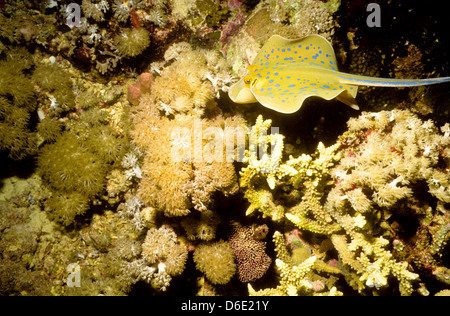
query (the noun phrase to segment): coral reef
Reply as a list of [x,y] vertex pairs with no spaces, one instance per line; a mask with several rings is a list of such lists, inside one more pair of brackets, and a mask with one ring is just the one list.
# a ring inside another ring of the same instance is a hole
[[316,250],[317,254],[313,255],[311,253],[313,250],[305,243],[301,241],[297,243],[300,247],[294,246],[293,242],[289,248],[286,244],[286,240],[280,232],[276,231],[273,237],[277,253],[277,258],[275,262],[276,267],[280,275],[280,285],[273,289],[264,289],[257,291],[254,290],[251,284],[248,284],[249,294],[258,296],[273,295],[280,296],[291,295],[328,295],[330,296],[343,295],[333,284],[336,279],[332,274],[339,274],[340,270],[332,265],[334,262],[328,264],[318,258],[323,258],[323,254]]
[[[383,28],[366,27],[366,4],[361,1],[316,0],[238,0],[50,0],[46,1],[0,0],[0,147],[2,163],[0,193],[0,294],[10,295],[230,295],[448,295],[450,282],[449,249],[450,225],[448,89],[447,85],[407,89],[362,88],[357,100],[364,112],[349,112],[336,104],[310,99],[296,115],[285,116],[256,105],[233,105],[226,93],[270,36],[278,34],[291,39],[318,33],[333,43],[340,69],[351,73],[394,78],[423,78],[449,75],[447,16],[428,3],[414,0],[406,4],[381,0]],[[70,10],[79,3],[81,10],[79,20]],[[416,21],[430,21],[426,28]]]
[[[448,184],[448,174],[439,170],[447,164],[448,137],[445,133],[447,125],[442,128],[444,135],[440,135],[431,120],[423,122],[409,111],[394,110],[375,113],[364,113],[358,118],[350,119],[348,123],[349,131],[344,134],[335,145],[325,148],[321,143],[313,156],[305,155],[282,162],[278,151],[272,151],[273,159],[278,158],[269,171],[260,166],[269,159],[253,160],[247,151],[249,165],[241,171],[241,182],[247,189],[246,196],[251,203],[248,213],[258,210],[278,221],[286,218],[299,228],[316,234],[328,236],[338,253],[342,271],[348,283],[355,289],[361,292],[367,288],[380,289],[387,287],[389,276],[397,278],[401,295],[409,295],[414,291],[413,283],[420,275],[411,271],[407,261],[399,260],[387,247],[391,241],[387,237],[393,238],[392,233],[387,234],[392,227],[392,219],[403,214],[402,205],[411,204],[412,216],[422,217],[421,204],[412,208],[417,202],[414,197],[420,195],[424,187],[439,206],[449,201]],[[438,252],[430,251],[430,255],[436,257],[431,261],[434,266],[439,263],[439,252],[445,244],[449,236],[444,226],[437,226],[432,233]],[[268,128],[270,122],[258,118],[255,131]],[[430,209],[428,217],[431,221],[441,222],[446,219],[435,215]],[[267,140],[260,136],[256,144],[266,145]],[[259,178],[267,179],[266,186],[260,184]],[[276,194],[278,186],[283,186],[283,193]],[[429,227],[425,232],[417,231],[419,236],[430,231]],[[422,262],[422,268],[431,264]],[[404,243],[397,239],[396,245]],[[292,187],[288,192],[286,185]],[[416,261],[418,257],[411,253]]]

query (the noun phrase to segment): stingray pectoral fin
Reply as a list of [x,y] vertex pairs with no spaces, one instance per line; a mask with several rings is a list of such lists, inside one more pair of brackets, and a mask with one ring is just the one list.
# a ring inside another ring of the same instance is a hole
[[344,90],[339,94],[336,97],[337,100],[347,105],[356,110],[359,110],[359,106],[358,106],[355,98],[356,94],[356,87],[351,91],[355,90],[355,94],[353,96],[348,90]]
[[237,82],[237,83],[230,87],[228,93],[231,100],[236,103],[253,103],[258,102],[257,100],[250,89],[245,86],[243,79]]

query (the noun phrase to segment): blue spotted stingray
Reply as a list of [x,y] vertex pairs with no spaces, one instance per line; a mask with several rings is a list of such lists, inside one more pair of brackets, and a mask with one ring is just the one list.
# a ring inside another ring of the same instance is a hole
[[450,81],[450,77],[423,79],[393,79],[362,76],[339,72],[337,66],[335,53],[330,43],[320,35],[312,35],[300,39],[290,40],[274,34],[265,44],[255,58],[254,62],[247,69],[246,75],[229,89],[229,96],[235,103],[249,103],[258,102],[269,108],[282,113],[292,113],[298,111],[307,97],[316,96],[328,100],[335,98],[355,109],[359,109],[356,102],[357,86],[400,87],[408,87],[435,84]]

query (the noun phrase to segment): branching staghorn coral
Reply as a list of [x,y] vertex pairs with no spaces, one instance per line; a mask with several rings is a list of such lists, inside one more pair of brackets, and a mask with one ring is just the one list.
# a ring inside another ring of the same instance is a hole
[[[423,205],[449,203],[448,174],[442,171],[448,164],[449,141],[447,124],[442,129],[444,135],[439,134],[437,129],[431,121],[424,122],[408,111],[393,110],[376,113],[363,113],[359,118],[348,121],[349,132],[345,133],[336,144],[327,148],[320,144],[316,153],[311,156],[303,155],[298,158],[290,157],[286,163],[279,158],[278,169],[265,173],[258,168],[263,160],[248,160],[250,164],[241,171],[241,182],[247,189],[245,193],[251,204],[248,213],[258,210],[278,221],[286,218],[302,230],[307,230],[315,234],[328,236],[339,254],[342,272],[350,286],[361,292],[367,289],[381,290],[388,285],[390,276],[399,281],[399,291],[403,296],[413,293],[413,283],[420,275],[412,272],[409,263],[422,261],[412,250],[406,252],[413,257],[406,261],[405,253],[397,259],[390,246],[392,240],[385,237],[392,236],[391,219],[402,214],[405,203],[416,206],[409,213],[418,220],[424,220],[423,211],[413,211]],[[449,237],[448,230],[441,224],[432,231],[437,249],[442,249]],[[434,201],[422,201],[424,186]],[[269,125],[258,119],[257,126],[267,129]],[[420,240],[424,243],[423,232],[417,230]],[[449,223],[443,218],[438,220],[435,216],[436,225],[440,222]],[[439,263],[439,256],[433,250],[434,260]],[[266,139],[258,138],[263,147]],[[269,180],[266,186],[260,178]],[[424,261],[417,266],[428,266]],[[291,168],[284,172],[285,165]],[[277,190],[282,185],[283,191]],[[440,265],[438,271],[444,270]]]
[[30,120],[32,113],[36,108],[35,93],[31,80],[25,74],[32,65],[31,56],[26,50],[16,49],[10,49],[5,60],[0,60],[0,151],[7,151],[10,158],[17,160],[22,159],[31,154],[35,153],[37,146],[37,139],[35,134],[31,131]]
[[324,262],[319,258],[320,254],[312,255],[307,250],[307,253],[296,257],[293,250],[288,249],[284,236],[277,230],[272,237],[275,244],[277,254],[277,258],[275,262],[276,268],[280,275],[280,284],[275,288],[271,288],[255,291],[252,286],[248,283],[249,295],[263,296],[308,295],[327,295],[334,296],[344,294],[338,291],[334,285],[335,277],[330,277],[329,274],[339,274],[341,270]]

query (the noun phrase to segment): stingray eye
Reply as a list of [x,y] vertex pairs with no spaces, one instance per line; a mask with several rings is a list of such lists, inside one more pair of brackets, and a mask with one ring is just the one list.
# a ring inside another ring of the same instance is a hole
[[251,83],[251,77],[250,76],[246,76],[245,78],[244,76],[244,83],[248,85],[249,84]]

